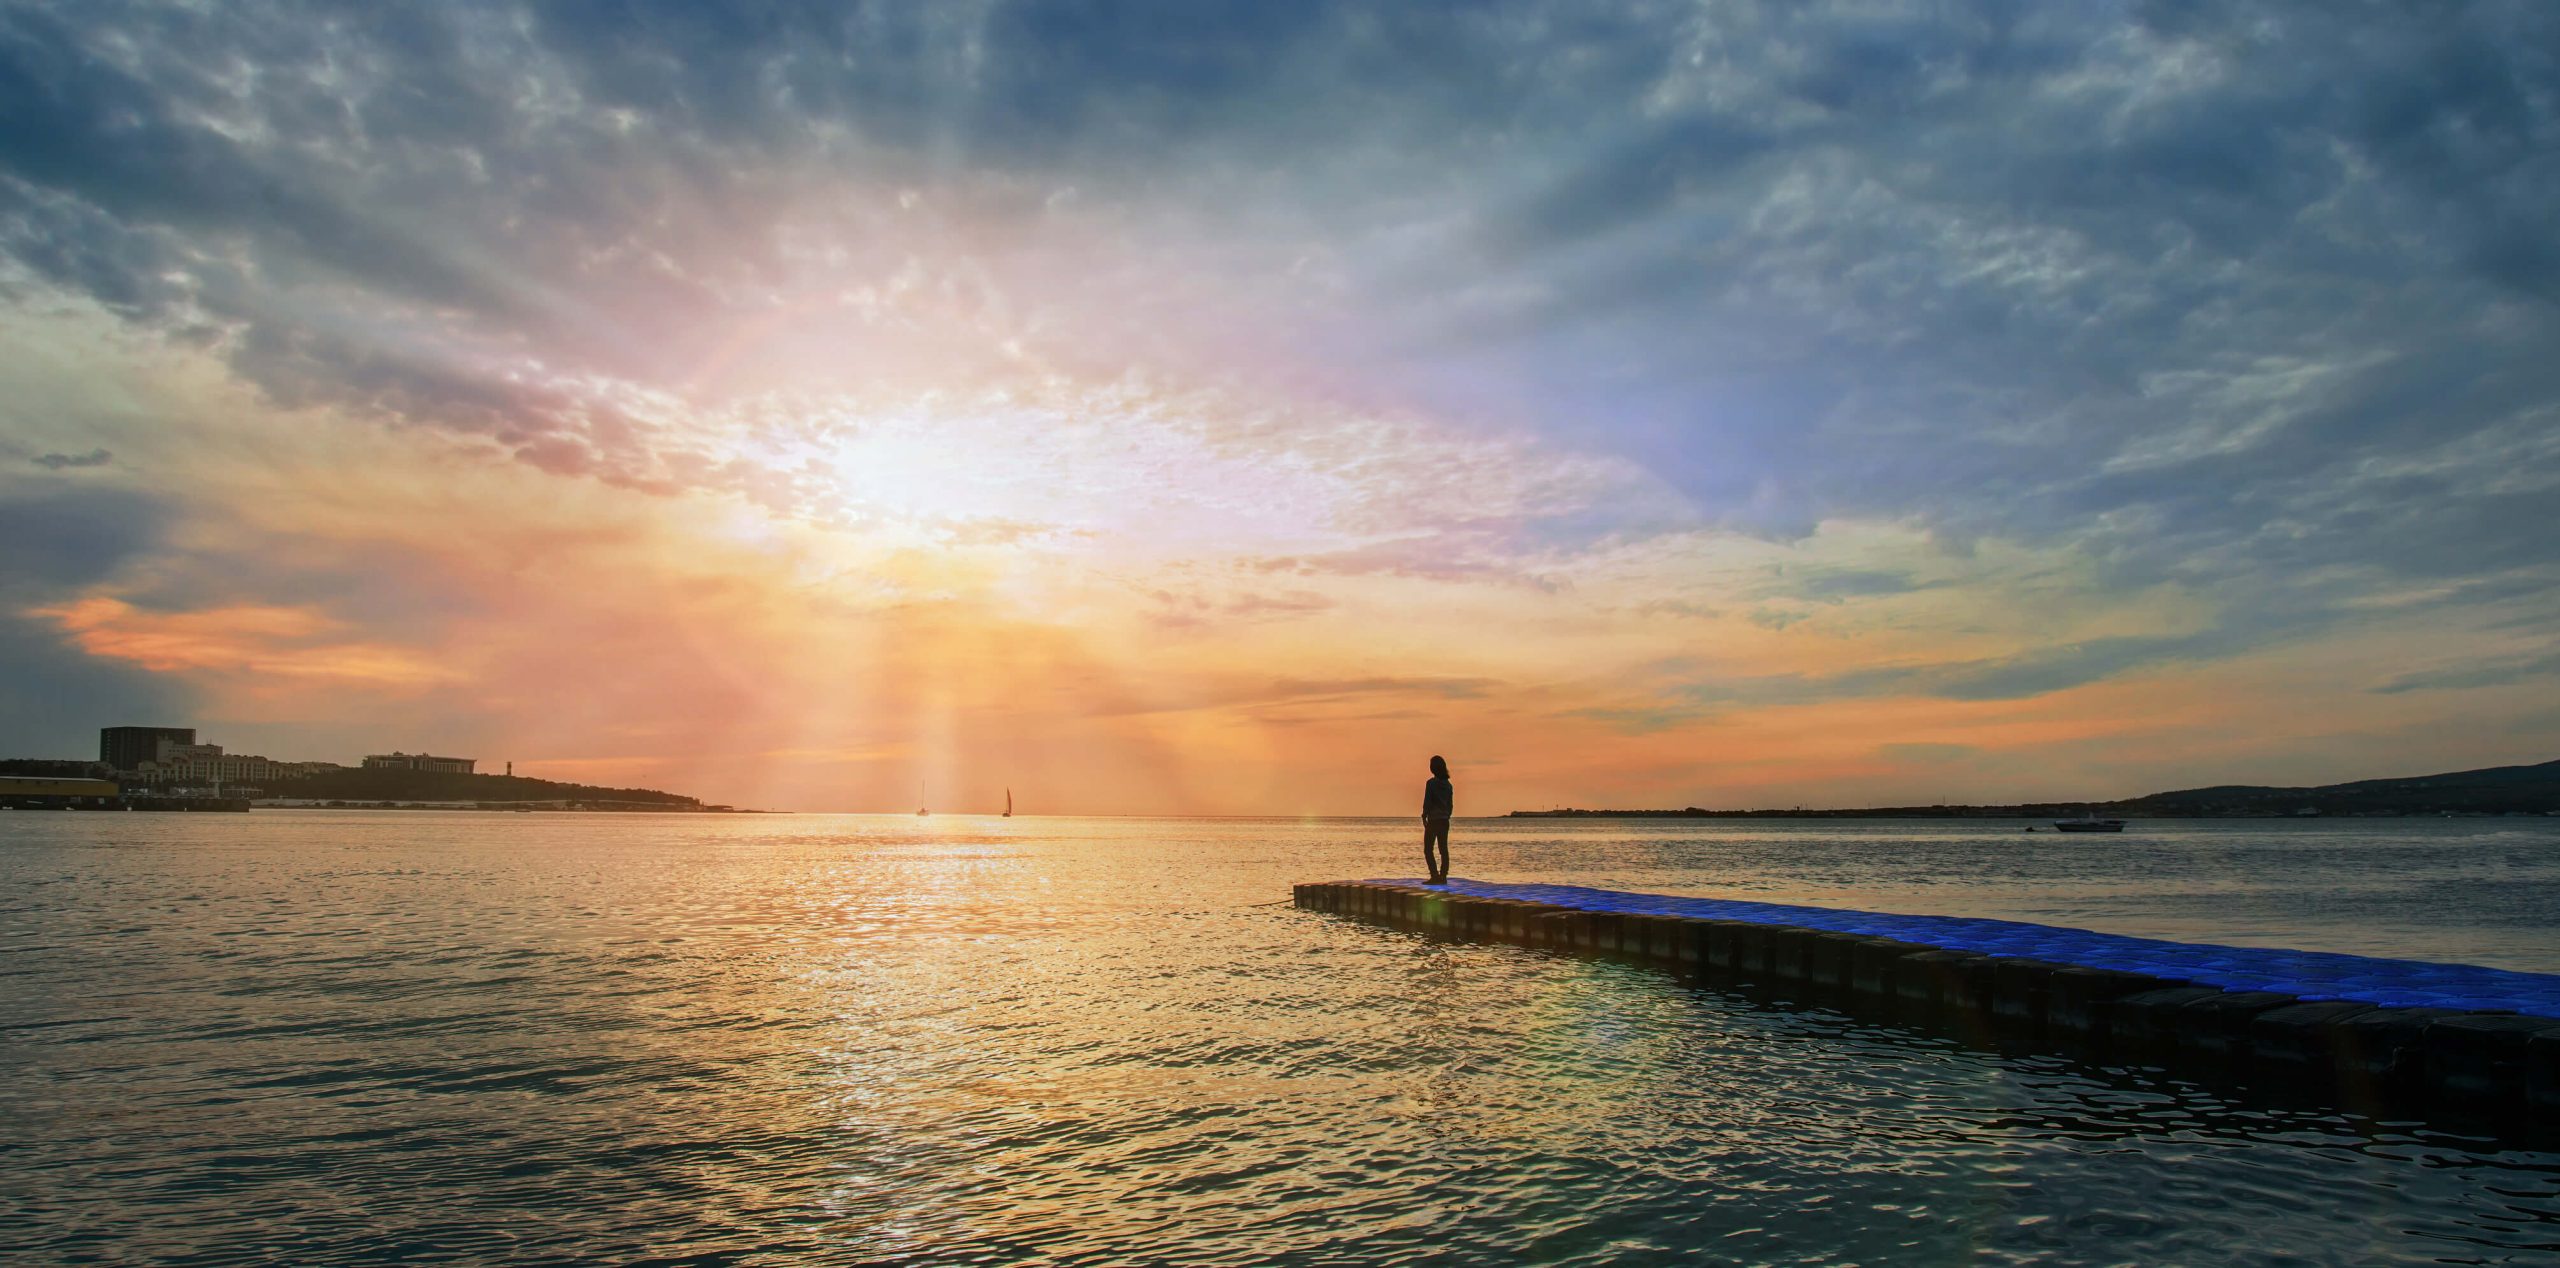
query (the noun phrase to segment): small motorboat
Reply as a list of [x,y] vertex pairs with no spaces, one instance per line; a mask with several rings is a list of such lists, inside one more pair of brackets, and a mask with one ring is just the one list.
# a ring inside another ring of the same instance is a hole
[[2124,830],[2127,821],[2121,819],[2085,816],[2077,818],[2052,821],[2054,828],[2061,832],[2099,832],[2118,833]]

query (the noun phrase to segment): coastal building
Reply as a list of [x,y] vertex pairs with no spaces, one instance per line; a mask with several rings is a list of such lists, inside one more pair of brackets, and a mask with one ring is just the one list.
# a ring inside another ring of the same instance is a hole
[[0,776],[0,808],[112,808],[120,795],[118,784],[106,780],[75,778]]
[[220,745],[194,744],[164,744],[157,759],[147,762],[136,772],[144,783],[189,785],[258,784],[301,776],[320,770],[340,769],[335,764],[322,762],[279,762],[261,755],[227,754]]
[[139,771],[144,763],[158,760],[161,744],[194,745],[196,737],[195,729],[180,727],[118,726],[101,728],[99,761],[119,772]]
[[388,754],[367,755],[361,760],[365,769],[402,769],[446,773],[475,774],[476,759],[395,752]]
[[264,756],[227,753],[221,745],[196,742],[193,728],[118,727],[101,730],[101,760],[133,782],[152,785],[189,785],[256,784],[342,769],[336,762],[281,762]]

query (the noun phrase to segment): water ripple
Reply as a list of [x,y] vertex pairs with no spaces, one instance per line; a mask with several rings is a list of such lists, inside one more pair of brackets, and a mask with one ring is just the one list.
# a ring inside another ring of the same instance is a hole
[[[1380,872],[1410,845],[1398,823],[545,817],[318,813],[239,816],[0,815],[0,1256],[23,1262],[1205,1263],[2246,1263],[2527,1262],[2560,1249],[2560,1158],[2283,1106],[2248,1104],[2150,1071],[2001,1057],[1875,1023],[1692,988],[1641,968],[1445,942],[1266,905],[1293,881]],[[2478,873],[2549,893],[2555,851],[2520,837],[2484,863],[2472,838],[2199,835],[2132,846],[2141,860],[2022,855],[2018,842],[1942,828],[1861,844],[1847,831],[1528,825],[1472,828],[1461,866],[1499,878],[2049,920],[2066,909],[2123,934],[2180,937],[2249,911],[2254,935],[2359,954],[2434,955],[2468,937],[2528,971],[2554,932],[2486,899],[2471,924],[2444,883]],[[2405,882],[2393,922],[2372,919],[2395,874]]]

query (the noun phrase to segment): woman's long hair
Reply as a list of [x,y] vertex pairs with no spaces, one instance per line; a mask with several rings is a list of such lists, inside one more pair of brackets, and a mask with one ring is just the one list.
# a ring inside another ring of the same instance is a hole
[[1435,776],[1443,778],[1449,778],[1449,771],[1443,756],[1435,755],[1430,758],[1430,769]]

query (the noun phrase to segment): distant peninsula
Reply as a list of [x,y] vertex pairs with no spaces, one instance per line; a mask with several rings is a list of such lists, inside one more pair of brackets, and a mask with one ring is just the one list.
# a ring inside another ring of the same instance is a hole
[[[97,760],[0,759],[0,778],[13,779],[14,803],[127,809],[244,811],[255,805],[303,808],[359,808],[593,811],[736,812],[732,806],[705,804],[695,797],[652,789],[605,787],[515,776],[510,761],[503,774],[478,774],[476,758],[397,750],[367,754],[356,767],[329,761],[279,760],[201,741],[194,726],[121,725],[100,727]],[[76,781],[85,787],[54,786],[30,792],[27,780]]]
[[2090,813],[2119,818],[2221,818],[2560,815],[2560,760],[2546,763],[2306,787],[2226,785],[2158,793],[2125,800],[1991,805],[1939,805],[1820,809],[1811,808],[1598,810],[1566,809],[1509,812],[1512,818],[1741,818],[1764,819],[1883,818],[2058,818]]
[[520,776],[390,768],[341,768],[267,782],[259,801],[372,806],[382,803],[470,803],[501,807],[683,811],[728,811],[731,807],[706,805],[697,798],[653,789],[600,787]]
[[[730,812],[731,806],[706,804],[691,796],[652,789],[604,787],[519,776],[396,767],[340,767],[314,763],[296,775],[272,776],[234,795],[236,803],[356,808],[402,807],[703,812]],[[119,776],[109,764],[91,761],[13,758],[0,760],[0,776],[116,780]]]

